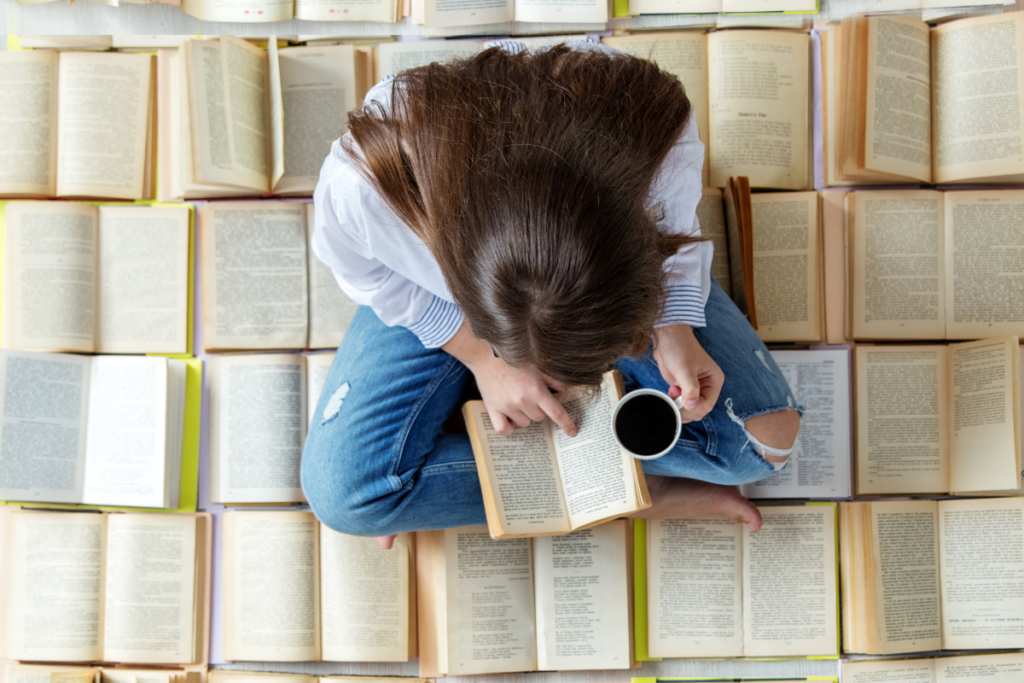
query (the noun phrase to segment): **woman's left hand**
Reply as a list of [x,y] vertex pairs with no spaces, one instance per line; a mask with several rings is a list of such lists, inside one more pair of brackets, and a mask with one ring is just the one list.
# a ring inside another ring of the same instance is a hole
[[689,325],[672,325],[655,329],[654,356],[663,377],[669,385],[679,387],[683,401],[682,417],[684,422],[699,421],[711,411],[718,399],[724,380],[724,374],[717,364],[704,350]]

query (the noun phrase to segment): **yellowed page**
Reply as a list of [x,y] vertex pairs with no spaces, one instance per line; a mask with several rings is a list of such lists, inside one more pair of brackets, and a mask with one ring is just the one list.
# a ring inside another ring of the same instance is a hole
[[817,341],[822,338],[821,301],[821,260],[818,192],[752,194],[754,287],[759,337],[766,342],[789,341]]
[[899,659],[895,660],[842,661],[842,675],[844,683],[936,683],[935,674],[935,663],[942,660],[924,659]]
[[14,202],[5,206],[4,273],[2,347],[18,349],[93,352],[94,346],[97,264],[98,213],[95,207],[82,204],[46,202]]
[[696,211],[702,236],[710,238],[714,247],[710,273],[711,277],[717,281],[727,296],[732,297],[732,290],[727,239],[727,230],[722,192],[716,188],[705,188]]
[[[140,669],[114,668],[104,668],[99,669],[100,675],[99,683],[198,683],[195,671],[187,672],[176,670]],[[80,683],[75,681],[70,681],[66,683]],[[50,683],[58,683],[56,680]]]
[[99,276],[97,302],[98,310],[96,344],[99,353],[187,353],[190,228],[190,211],[184,207],[125,207],[105,206],[99,208]]
[[298,47],[281,50],[279,55],[283,116],[284,174],[272,189],[274,193],[311,195],[319,177],[320,170],[333,142],[347,129],[347,113],[358,106],[354,49],[350,44],[319,47]]
[[972,678],[983,680],[987,683],[1015,683],[1024,677],[1024,656],[1020,653],[997,654],[939,658],[935,659],[936,683],[950,683]]
[[284,21],[294,18],[294,0],[181,0],[181,7],[182,11],[203,20],[215,22],[259,22]]
[[516,428],[511,436],[502,436],[495,430],[481,401],[472,403],[470,419],[482,450],[482,461],[486,468],[486,487],[490,489],[501,528],[508,534],[566,533],[571,527],[563,491],[563,485],[555,454],[551,432],[546,423],[533,423],[527,428]]
[[931,182],[931,75],[929,26],[918,17],[906,16],[868,17],[867,73],[866,78],[865,165],[867,169],[926,182]]
[[318,679],[307,675],[290,673],[276,673],[219,669],[211,669],[207,676],[209,683],[316,683]]
[[228,511],[223,516],[223,655],[227,661],[307,661],[320,659],[319,524],[311,511]]
[[838,656],[838,601],[835,505],[816,506],[761,507],[764,526],[755,534],[743,525],[743,631],[744,655],[748,657],[808,656]]
[[322,413],[318,413],[318,405],[326,381],[335,359],[336,353],[319,353],[306,356],[307,382],[306,380],[307,394],[306,409],[308,424],[312,425],[314,419],[322,419]]
[[35,195],[50,196],[55,194],[57,138],[58,52],[53,50],[16,50],[0,52],[0,90],[4,95],[1,118],[6,133],[0,137],[0,195]]
[[26,665],[9,664],[4,667],[3,680],[7,683],[51,683],[54,679],[66,683],[93,683],[98,673],[96,669],[65,666]]
[[743,655],[743,630],[742,573],[743,536],[741,526],[727,519],[708,518],[703,519],[651,520],[647,521],[648,539],[648,647],[650,657],[738,657]]
[[[605,36],[601,40],[606,45],[656,62],[661,68],[678,77],[685,89],[692,108],[692,114],[696,119],[699,138],[705,147],[702,181],[705,187],[710,185],[708,102],[708,63],[707,36],[702,32],[672,32],[649,35]],[[701,223],[702,234],[708,234],[702,218]],[[645,3],[663,1],[659,0],[639,0]],[[636,4],[638,0],[631,0],[631,5]],[[725,286],[720,278],[718,284]],[[674,3],[679,0],[667,0]],[[716,254],[719,247],[716,242]]]
[[434,40],[432,41],[421,41],[382,43],[377,48],[379,59],[379,80],[408,69],[436,62],[443,62],[453,58],[470,56],[480,50],[481,41],[461,40]]
[[105,535],[105,517],[93,514],[40,512],[19,512],[13,519],[12,572],[6,600],[9,615],[6,627],[7,654],[10,658],[31,661],[90,661],[102,659],[103,556]]
[[245,185],[269,187],[269,179],[271,175],[268,98],[268,64],[266,52],[247,41],[231,36],[221,36],[221,50],[224,106],[229,122],[229,142],[235,171],[245,178]]
[[[314,204],[306,204],[308,282],[309,332],[308,346],[312,349],[339,347],[359,307],[341,289],[331,270],[313,253],[312,240],[315,229],[314,218]],[[310,404],[310,410],[314,409],[316,404]]]
[[210,371],[210,394],[211,500],[221,503],[284,503],[305,501],[300,482],[300,460],[308,422],[305,417],[306,382],[304,357],[294,354],[221,355]]
[[60,56],[59,67],[57,184],[57,196],[91,196],[125,199],[142,199],[146,159],[146,138],[150,115],[152,54],[65,52]]
[[1019,441],[1017,413],[1019,409],[1017,385],[1019,342],[1017,337],[1011,336],[950,345],[949,350],[951,411],[950,420],[950,491],[961,493],[1020,489],[1018,454]]
[[442,607],[447,615],[447,674],[452,675],[470,675],[492,673],[532,671],[537,669],[537,658],[531,540],[525,538],[496,541],[489,536],[487,527],[464,527],[444,530],[446,601]]
[[572,2],[554,3],[547,0],[514,0],[514,20],[519,21],[545,23],[607,23],[611,18],[609,13],[610,5],[606,0],[576,0]]
[[945,208],[945,251],[947,335],[949,339],[973,339],[1005,334],[1024,335],[1024,299],[1007,293],[1015,292],[1024,277],[1024,264],[1014,256],[1024,251],[1024,232],[1019,229],[1024,208],[1024,191],[981,191],[977,192],[948,192],[944,194]]
[[852,312],[851,317],[854,339],[944,339],[946,335],[943,210],[943,193],[927,190],[903,191],[856,191],[847,197],[853,204],[853,219],[849,229]]
[[880,654],[941,649],[939,590],[939,542],[938,507],[934,501],[871,502],[871,515],[874,567],[868,574],[875,577],[877,600],[876,611],[880,643]]
[[439,28],[509,22],[514,20],[514,0],[422,0],[424,5],[423,21],[425,26],[433,28]]
[[410,534],[399,535],[390,551],[382,549],[375,538],[345,535],[320,524],[320,557],[322,658],[326,661],[407,661],[409,652],[410,560],[412,538]]
[[215,349],[252,349],[305,348],[307,343],[307,318],[306,207],[300,204],[278,202],[210,203],[202,210],[202,267],[204,334],[204,345],[207,351]]
[[368,2],[364,0],[295,0],[295,13],[297,19],[320,21],[355,21],[378,22],[394,22],[397,18],[397,8],[394,0],[373,0]]
[[987,649],[1024,647],[1024,597],[1019,588],[1024,571],[1024,498],[1002,498],[998,499],[948,500],[938,502],[941,557],[942,604],[942,646],[947,649]]
[[738,30],[713,33],[708,36],[709,128],[710,182],[713,187],[724,187],[729,177],[748,176],[752,187],[798,190],[809,186],[809,35],[801,33]]
[[633,521],[620,519],[589,529],[576,531],[567,535],[534,539],[535,606],[538,637],[538,666],[540,670],[626,669],[630,667],[630,584],[627,577],[627,562],[632,562],[632,547],[627,545],[627,527]]
[[860,346],[855,349],[855,362],[857,495],[881,495],[905,493],[943,493],[949,491],[949,463],[947,349],[941,346],[910,346],[890,347]]
[[165,514],[114,514],[108,518],[105,602],[104,660],[153,664],[185,663],[194,661],[196,517]]
[[938,183],[1010,176],[1017,181],[1024,172],[1022,114],[1024,110],[1024,70],[1021,65],[1024,36],[1024,15],[1011,13],[969,18],[939,25],[932,32],[933,96],[934,182]]
[[577,436],[569,437],[549,419],[544,423],[550,431],[559,470],[567,512],[573,529],[580,528],[602,520],[635,512],[639,507],[635,478],[636,466],[633,457],[617,443],[612,429],[612,415],[620,397],[613,372],[604,375],[599,398],[574,397],[569,393],[562,393],[559,398],[577,428]]

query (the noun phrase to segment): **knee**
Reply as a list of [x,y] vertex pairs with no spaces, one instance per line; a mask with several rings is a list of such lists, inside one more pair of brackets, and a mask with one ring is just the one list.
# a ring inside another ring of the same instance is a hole
[[779,466],[787,461],[798,434],[800,425],[800,414],[794,409],[790,408],[762,414],[746,420],[744,427],[750,437],[756,440],[755,447],[758,452],[770,462]]

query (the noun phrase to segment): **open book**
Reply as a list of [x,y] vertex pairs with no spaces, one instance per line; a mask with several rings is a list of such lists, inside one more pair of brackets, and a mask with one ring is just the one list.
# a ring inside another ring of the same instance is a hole
[[103,206],[66,202],[8,202],[2,206],[5,226],[3,264],[4,275],[2,336],[0,346],[11,349],[105,353],[151,353],[182,354],[191,352],[189,316],[190,311],[191,209],[187,206]]
[[851,365],[851,351],[847,348],[804,350],[771,350],[770,354],[791,388],[795,402],[805,408],[793,451],[785,468],[766,478],[740,487],[741,492],[748,498],[846,498],[852,496],[852,446]]
[[223,657],[229,661],[406,661],[416,657],[416,586],[412,576],[414,558],[412,535],[400,534],[391,550],[383,550],[374,538],[340,534],[319,523],[311,511],[228,511],[223,514],[223,578],[221,584],[223,603]]
[[117,667],[90,667],[8,664],[0,672],[0,679],[7,683],[201,683],[203,673],[198,670],[153,669],[155,668],[137,669]]
[[706,147],[705,185],[724,189],[729,177],[746,176],[753,187],[792,190],[813,188],[813,146],[811,142],[810,37],[805,33],[771,30],[731,30],[707,34],[683,32],[601,38],[606,45],[655,61],[662,68],[680,78],[691,102],[700,138]]
[[[245,0],[241,2],[233,0],[159,0],[181,5],[182,11],[205,21],[222,22],[270,22],[297,19],[318,21],[398,22],[402,15],[402,3],[395,0]],[[134,2],[151,0],[129,0]],[[338,28],[339,33],[346,30]]]
[[525,428],[517,427],[511,436],[501,436],[493,427],[483,401],[471,401],[464,404],[463,411],[479,474],[490,533],[496,539],[567,533],[650,507],[651,501],[640,462],[619,446],[613,433],[612,416],[615,406],[624,393],[621,376],[613,371],[605,375],[598,395],[593,397],[565,391],[558,396],[577,427],[577,436],[569,437],[549,418]]
[[4,93],[0,116],[4,122],[4,135],[0,137],[0,196],[91,197],[134,200],[153,197],[155,72],[152,55],[34,50],[15,50],[0,53],[0,92]]
[[607,24],[613,14],[612,2],[606,0],[412,0],[411,14],[415,23],[431,28],[442,28],[513,22],[530,22],[552,24],[568,23],[585,24]]
[[837,600],[836,505],[830,504],[760,508],[765,523],[759,532],[751,533],[748,527],[722,519],[646,520],[647,614],[647,652],[650,657],[663,658],[839,656]]
[[1020,426],[1020,350],[1017,337],[1001,337],[946,346],[858,346],[855,351],[856,443],[857,495],[889,495],[893,494],[1015,492],[1021,489]]
[[359,63],[366,56],[350,45],[287,48],[279,51],[273,38],[267,51],[239,38],[224,36],[212,39],[187,41],[179,50],[164,50],[159,53],[161,82],[159,103],[161,155],[160,198],[173,199],[273,194],[282,195],[311,195],[332,142],[343,133],[347,112],[357,107],[367,87]]
[[[1000,14],[952,21],[932,28],[918,18],[906,16],[878,16],[845,19],[838,29],[822,33],[826,147],[825,162],[826,185],[838,182],[869,184],[892,182],[1021,182],[1024,178],[1024,158],[1021,154],[1021,140],[1024,135],[1024,88],[1016,76],[1024,67],[1024,14]],[[998,59],[979,59],[982,54],[1000,55]]]
[[300,483],[300,463],[305,435],[313,420],[322,389],[335,354],[254,354],[217,356],[209,358],[210,416],[210,502],[229,504],[283,503],[306,502]]
[[1024,648],[1024,498],[963,500],[859,502],[840,504],[840,533],[842,581],[843,651],[871,654],[889,654],[946,649]]
[[336,675],[319,677],[301,674],[289,673],[277,673],[222,669],[210,670],[207,679],[209,683],[429,683],[426,679],[403,677],[342,676]]
[[1024,248],[1024,231],[1017,228],[1024,205],[1024,190],[940,192],[929,190],[852,191],[845,196],[849,251],[849,332],[858,340],[933,339],[972,339],[1001,334],[1024,335],[1024,309],[1020,297],[1014,296],[1024,275],[1024,263],[1008,256]]
[[988,683],[1018,683],[1024,673],[1024,653],[1004,653],[1006,654],[964,655],[918,659],[884,659],[878,660],[842,661],[842,674],[844,683],[959,683],[963,681],[984,681]]
[[0,500],[162,508],[178,508],[185,411],[186,363],[161,357],[113,356],[96,357],[0,350],[0,493]]
[[82,662],[97,661],[142,664],[206,664],[208,638],[211,518],[208,513],[178,514],[102,514],[75,512],[28,511],[11,505],[0,512],[3,535],[2,574],[5,657],[25,661]]
[[312,253],[310,245],[313,232],[313,204],[262,201],[207,204],[200,212],[201,231],[204,347],[206,351],[274,349],[335,348],[340,344],[358,306],[342,292],[330,270]]
[[618,520],[560,537],[525,538],[497,541],[489,537],[487,527],[467,527],[417,533],[417,579],[419,595],[420,675],[426,677],[548,670],[627,669],[633,665],[632,617],[631,520]]
[[749,185],[740,182],[726,187],[725,193],[715,189],[705,189],[697,210],[702,236],[711,238],[715,248],[711,269],[712,276],[747,316],[764,342],[819,342],[824,336],[820,198],[817,192],[763,193],[750,194]]

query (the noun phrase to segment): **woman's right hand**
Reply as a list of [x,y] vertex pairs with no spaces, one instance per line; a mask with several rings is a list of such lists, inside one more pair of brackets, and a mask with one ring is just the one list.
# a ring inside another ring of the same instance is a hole
[[[575,436],[576,428],[571,418],[549,389],[549,384],[541,374],[535,370],[512,368],[494,354],[489,344],[474,337],[468,322],[464,321],[457,333],[441,348],[463,362],[474,374],[491,422],[498,433],[507,436],[512,434],[516,426],[527,427],[533,422],[540,422],[549,416],[568,436]],[[551,388],[557,390],[565,389],[551,382]]]

